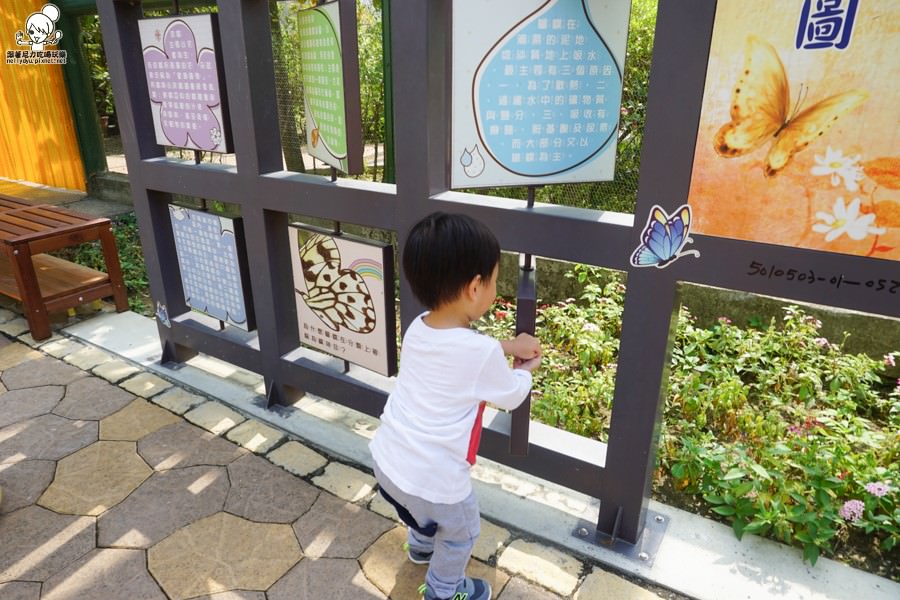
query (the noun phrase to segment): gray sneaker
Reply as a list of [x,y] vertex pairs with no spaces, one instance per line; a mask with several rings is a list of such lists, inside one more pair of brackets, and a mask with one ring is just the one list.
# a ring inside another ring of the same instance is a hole
[[492,591],[489,583],[485,580],[466,577],[459,585],[453,596],[445,599],[438,599],[425,583],[419,588],[419,592],[423,595],[423,600],[490,600],[492,596]]

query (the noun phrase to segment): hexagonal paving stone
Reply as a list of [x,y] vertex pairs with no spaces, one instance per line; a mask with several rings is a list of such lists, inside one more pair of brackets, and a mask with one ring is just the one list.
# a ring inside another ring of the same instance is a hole
[[125,440],[136,441],[153,432],[164,427],[182,421],[179,417],[142,399],[138,398],[116,413],[101,420],[99,433],[101,439],[110,440]]
[[574,600],[591,600],[598,597],[619,598],[626,600],[658,600],[659,596],[655,593],[639,586],[616,574],[595,567],[585,579],[574,595]]
[[152,398],[152,402],[174,413],[181,415],[207,401],[204,397],[191,393],[184,389],[179,387],[173,387],[157,395]]
[[[32,460],[27,460],[3,466],[0,470],[0,487],[3,491],[3,499],[0,505],[0,515],[12,512],[21,508],[34,504],[51,482],[55,471],[55,465],[54,461]],[[1,593],[0,598],[4,597]]]
[[273,463],[296,475],[305,476],[318,470],[327,464],[328,460],[313,450],[296,441],[289,441],[266,455],[268,459]]
[[309,510],[320,493],[317,488],[273,465],[260,457],[250,454],[239,459],[228,466],[228,474],[232,485],[225,507],[228,512],[259,522],[291,523]]
[[58,406],[54,409],[54,413],[69,418],[98,420],[108,416],[120,410],[126,406],[133,400],[134,396],[100,378],[94,377],[87,377],[67,385],[65,396]]
[[341,498],[352,502],[356,502],[366,497],[373,489],[376,482],[374,477],[355,468],[339,463],[330,463],[322,474],[313,478],[313,482],[317,485]]
[[522,540],[515,540],[502,552],[497,563],[499,567],[536,582],[563,596],[570,596],[577,585],[583,566],[579,560],[572,556],[553,548]]
[[[563,600],[562,597],[548,590],[518,578],[513,578],[502,591],[498,600]],[[590,596],[593,598],[608,598],[615,599],[617,596],[604,593],[597,596]],[[494,593],[496,596],[496,589]]]
[[142,438],[138,443],[138,453],[156,470],[160,470],[199,465],[226,465],[248,453],[248,451],[184,421],[163,428]]
[[38,501],[40,505],[60,513],[68,514],[99,515],[123,500],[151,475],[152,471],[138,455],[133,442],[100,441],[59,461],[54,481]]
[[86,377],[86,373],[75,367],[53,358],[41,358],[23,363],[3,371],[2,380],[5,386],[10,390],[48,385],[66,385],[78,379]]
[[103,547],[147,548],[184,526],[222,510],[229,488],[228,476],[224,467],[198,466],[155,473],[126,499],[98,519],[98,544]]
[[129,379],[122,381],[119,385],[128,391],[134,394],[145,398],[149,398],[171,387],[171,383],[151,373],[142,372]]
[[226,438],[257,454],[264,454],[286,438],[284,433],[254,419],[249,419],[226,433]]
[[229,591],[209,595],[199,596],[191,600],[266,600],[266,593],[255,591]]
[[0,429],[0,463],[17,462],[28,459],[47,460],[58,460],[98,440],[98,423],[94,421],[74,421],[51,414],[47,414]]
[[214,401],[209,401],[185,413],[184,418],[204,429],[218,435],[222,434],[246,420],[243,416],[230,408]]
[[44,357],[43,353],[32,349],[20,343],[9,343],[0,348],[0,371],[5,371],[22,363],[27,361],[31,361]]
[[101,364],[93,368],[93,373],[98,376],[113,383],[116,383],[140,371],[138,368],[124,361],[115,359]]
[[[267,594],[269,600],[319,599],[386,600],[386,596],[368,581],[355,560],[343,559],[316,559],[306,558],[298,564],[269,590]],[[394,596],[399,599],[408,596]],[[418,594],[409,598],[419,598]]]
[[[359,561],[367,578],[383,592],[392,598],[418,598],[417,589],[425,580],[427,565],[418,565],[411,563],[402,547],[407,538],[405,527],[396,527],[385,534],[362,555]],[[487,579],[495,593],[502,590],[509,580],[509,576],[497,569],[491,568],[476,560],[471,560],[466,571],[467,576]]]
[[204,594],[211,594],[231,590],[263,591],[267,589],[303,557],[290,526],[278,524],[259,524],[225,513],[218,513],[181,529],[148,550],[149,570],[173,600],[182,600]]
[[0,598],[7,600],[39,600],[40,596],[41,584],[37,582],[12,582],[10,583],[4,583],[0,584]]
[[42,346],[42,350],[53,357],[62,358],[67,355],[74,353],[86,347],[72,338],[57,337],[56,339],[52,339]]
[[25,318],[17,317],[0,324],[0,332],[4,333],[11,336],[17,336],[28,331],[29,331],[29,326]]
[[51,412],[57,405],[64,395],[65,388],[61,386],[43,386],[39,387],[9,391],[0,395],[0,427],[28,419]]
[[3,542],[3,550],[0,554],[0,583],[16,580],[43,581],[94,548],[95,536],[95,521],[93,517],[59,515],[37,506],[30,506],[0,518],[0,538]]
[[96,549],[53,576],[44,583],[41,600],[69,600],[75,598],[95,600],[119,600],[123,599],[166,600],[166,596],[147,571],[144,551],[119,549]]
[[83,370],[89,370],[99,365],[112,360],[112,356],[96,347],[88,346],[68,355],[64,356],[64,361]]
[[310,510],[294,524],[294,530],[306,556],[336,558],[357,558],[384,533],[395,526],[393,522],[370,511],[335,497],[324,491]]

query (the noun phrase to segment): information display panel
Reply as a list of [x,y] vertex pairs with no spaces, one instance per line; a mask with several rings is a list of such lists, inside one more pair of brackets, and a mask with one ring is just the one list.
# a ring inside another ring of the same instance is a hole
[[139,26],[145,72],[150,97],[157,143],[167,146],[224,153],[232,152],[231,136],[218,36],[217,14],[205,14],[141,20]]
[[357,174],[362,172],[361,122],[359,92],[359,73],[355,5],[353,1],[335,0],[299,12],[300,52],[303,77],[306,123],[307,153],[344,173]]
[[693,210],[694,233],[900,261],[900,122],[896,119],[900,100],[900,63],[884,57],[897,57],[900,47],[895,25],[900,21],[900,3],[884,0],[816,2],[811,0],[756,0],[751,11],[742,0],[718,0],[692,172],[689,203]]
[[453,46],[451,183],[454,188],[523,185],[613,180],[615,156],[630,5],[630,0],[456,0],[453,4]]
[[169,204],[169,210],[182,285],[186,304],[193,309],[246,331],[256,329],[250,293],[242,220]]
[[394,375],[397,367],[396,333],[392,246],[342,234],[337,235],[313,228],[293,224],[289,229],[296,304],[299,321],[300,341],[304,344],[387,376]]

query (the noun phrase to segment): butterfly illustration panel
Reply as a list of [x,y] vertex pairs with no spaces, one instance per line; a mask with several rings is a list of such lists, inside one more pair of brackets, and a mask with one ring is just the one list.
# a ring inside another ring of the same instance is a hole
[[451,181],[454,188],[522,185],[613,180],[630,4],[630,0],[454,0],[453,9]]
[[182,285],[186,304],[194,310],[246,331],[252,331],[255,327],[253,310],[249,288],[242,220],[238,218],[229,218],[211,213],[173,205],[168,205]]
[[900,260],[900,96],[900,41],[895,30],[900,18],[900,4],[892,0],[830,0],[756,0],[751,11],[743,0],[718,0],[688,201],[693,210],[693,233],[895,260]]
[[343,234],[338,235],[311,227],[292,225],[289,230],[294,289],[301,343],[316,349],[388,376],[396,373],[396,329],[394,303],[393,258],[392,246]]

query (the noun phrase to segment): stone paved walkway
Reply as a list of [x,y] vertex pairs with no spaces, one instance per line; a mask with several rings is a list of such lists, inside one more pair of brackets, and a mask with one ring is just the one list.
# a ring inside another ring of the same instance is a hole
[[[332,460],[274,429],[100,351],[58,336],[36,345],[16,317],[3,314],[0,331],[19,339],[0,338],[0,600],[174,600],[419,599],[416,589],[424,579],[425,567],[410,564],[401,548],[406,532],[393,518],[393,511],[374,493],[370,474]],[[658,595],[570,555],[531,542],[487,521],[468,572],[490,580],[498,600],[611,599],[647,600]]]

